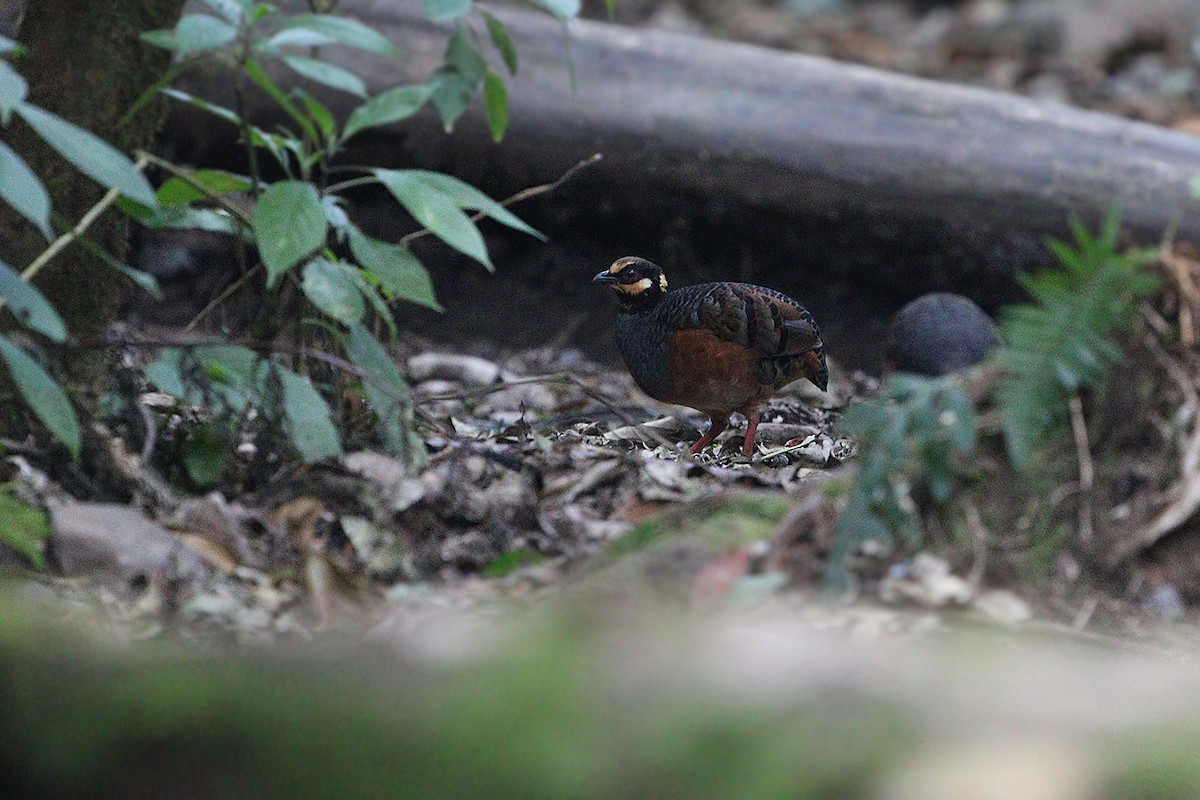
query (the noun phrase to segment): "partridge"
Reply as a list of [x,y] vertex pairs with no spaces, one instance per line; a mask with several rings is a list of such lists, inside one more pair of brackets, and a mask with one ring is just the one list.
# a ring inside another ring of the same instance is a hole
[[609,286],[621,300],[616,330],[617,346],[634,381],[645,393],[659,401],[691,407],[709,416],[711,425],[691,450],[696,455],[727,427],[731,413],[740,412],[749,420],[742,449],[747,458],[752,455],[762,404],[783,386],[804,377],[823,391],[827,388],[828,370],[818,326],[810,313],[797,301],[772,289],[742,283],[718,282],[695,285],[668,291],[668,281],[659,266],[639,257],[623,257],[593,278],[593,282]]

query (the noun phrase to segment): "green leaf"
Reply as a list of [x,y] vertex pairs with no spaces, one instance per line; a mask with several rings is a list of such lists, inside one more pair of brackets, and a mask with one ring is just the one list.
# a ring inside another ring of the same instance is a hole
[[474,86],[483,78],[487,68],[486,62],[473,40],[461,29],[455,32],[448,41],[443,57],[445,64],[461,75],[464,81]]
[[236,235],[240,232],[236,221],[227,213],[223,211],[187,206],[176,206],[163,209],[157,209],[147,212],[143,207],[130,203],[120,206],[143,225],[153,229],[194,229]]
[[444,55],[444,65],[435,71],[432,78],[433,92],[432,99],[443,119],[447,132],[451,131],[455,122],[470,102],[487,69],[486,62],[469,36],[459,29],[449,40]]
[[493,15],[487,12],[482,12],[490,36],[494,44],[500,53],[510,75],[516,76],[518,70],[518,54],[514,43],[506,27]]
[[241,117],[232,110],[209,102],[192,94],[171,88],[164,88],[161,93],[167,96],[204,110],[236,126],[241,124]]
[[414,181],[420,182],[434,190],[443,193],[461,208],[480,211],[492,219],[505,225],[543,240],[544,236],[510,212],[505,207],[471,185],[461,180],[445,174],[426,170],[404,170],[400,171]]
[[397,329],[393,316],[385,299],[372,280],[374,276],[370,275],[363,270],[352,265],[345,265],[348,277],[357,288],[362,296],[371,306],[377,316],[388,328],[391,336],[395,337]]
[[364,129],[395,123],[409,117],[418,111],[432,95],[432,88],[426,85],[396,87],[386,91],[354,109],[350,115],[342,135],[342,142]]
[[480,569],[480,576],[484,578],[498,578],[503,577],[523,567],[540,563],[544,560],[544,556],[527,548],[518,548],[501,554]]
[[499,74],[489,69],[485,75],[484,84],[484,98],[487,121],[494,140],[498,143],[502,140],[508,124],[508,92],[504,81]]
[[[250,59],[243,66],[244,72],[255,84],[272,98],[300,127],[304,134],[314,140],[319,140],[318,132],[312,121],[304,114],[296,106],[271,77],[267,70],[256,60]],[[288,137],[284,139],[284,144],[290,144],[289,140],[295,137]]]
[[346,349],[348,358],[368,376],[363,381],[368,400],[379,421],[383,440],[390,453],[419,468],[428,464],[428,455],[424,443],[414,432],[411,394],[408,385],[398,367],[381,344],[360,324],[349,326],[349,336]]
[[475,93],[475,84],[466,80],[455,70],[445,67],[436,69],[431,78],[432,101],[442,119],[445,132],[450,134],[457,120],[464,113]]
[[[253,188],[253,183],[249,178],[225,171],[214,169],[198,169],[187,173],[192,182],[187,181],[180,177],[171,177],[158,188],[156,195],[160,206],[165,207],[182,206],[209,197],[249,191]],[[207,191],[203,191],[192,184],[197,184]]]
[[320,60],[298,56],[284,56],[283,61],[293,70],[308,79],[337,90],[349,93],[362,98],[367,96],[366,84],[355,74],[345,69]]
[[76,239],[76,243],[81,245],[90,253],[107,266],[125,276],[137,286],[145,291],[158,301],[163,300],[163,293],[156,277],[149,273],[133,268],[115,258],[105,250],[94,243],[88,237],[84,236]]
[[24,78],[6,61],[0,59],[0,120],[8,124],[12,111],[26,99],[28,92],[28,85]]
[[189,356],[203,368],[205,374],[219,392],[226,405],[235,412],[241,413],[252,398],[252,393],[261,388],[261,379],[267,366],[259,354],[249,348],[233,345],[220,345],[195,348]]
[[340,231],[347,228],[351,225],[350,219],[342,205],[342,199],[336,196],[326,196],[322,198],[322,205],[327,221],[332,228]]
[[81,447],[81,432],[76,414],[61,386],[32,358],[7,338],[0,336],[0,356],[7,362],[14,382],[27,405],[55,438],[65,446],[74,458],[78,457]]
[[346,273],[346,266],[318,257],[304,266],[302,288],[305,294],[315,306],[334,319],[347,324],[361,321],[365,313],[364,299],[358,288]]
[[201,487],[209,487],[217,483],[223,474],[229,459],[229,452],[232,448],[232,437],[228,425],[215,420],[199,425],[193,430],[187,443],[184,464],[188,474],[192,481]]
[[142,33],[140,37],[142,41],[155,47],[173,52],[178,50],[179,46],[177,35],[175,29],[160,29]]
[[283,30],[302,29],[323,34],[346,46],[389,56],[396,56],[401,53],[385,36],[358,21],[345,16],[326,14],[301,14],[288,20],[282,26]]
[[22,103],[16,109],[18,114],[50,145],[78,169],[99,183],[149,207],[155,207],[157,202],[153,189],[145,177],[126,156],[96,136],[49,112],[27,103]]
[[20,499],[12,489],[12,484],[0,485],[0,541],[24,557],[38,569],[44,569],[46,565],[43,550],[43,544],[50,534],[49,518],[46,512],[28,505]]
[[306,48],[321,47],[336,43],[336,39],[322,32],[297,28],[280,31],[255,47],[269,52],[277,52],[280,48],[289,47]]
[[277,365],[275,369],[283,389],[284,412],[287,419],[293,444],[305,462],[310,463],[339,455],[342,451],[340,438],[331,418],[330,409],[320,394],[306,378]]
[[454,199],[444,192],[423,181],[411,170],[400,171],[396,170],[376,169],[374,173],[392,194],[419,223],[452,247],[485,265],[489,270],[493,270],[482,236],[477,228]]
[[225,21],[206,14],[188,14],[181,18],[175,29],[175,50],[181,55],[219,49],[233,42],[237,35],[237,28]]
[[564,21],[578,17],[581,9],[581,4],[580,0],[530,0],[534,5],[545,10],[558,19]]
[[350,245],[353,255],[368,272],[377,279],[382,289],[389,296],[426,306],[440,312],[444,310],[435,297],[431,279],[428,272],[408,247],[378,240],[357,233],[350,236]]
[[336,122],[333,114],[328,107],[315,98],[312,94],[302,89],[293,90],[301,99],[310,118],[321,132],[324,142],[329,142],[333,140],[336,129]]
[[276,284],[280,276],[301,260],[323,246],[326,238],[327,222],[316,187],[311,184],[297,181],[283,181],[271,185],[261,196],[253,214],[252,223],[260,254],[268,272],[268,289]]
[[64,342],[66,338],[66,330],[62,318],[36,287],[26,281],[6,264],[0,261],[0,296],[20,323],[45,335],[56,342]]
[[471,0],[421,0],[427,17],[434,22],[446,22],[462,16],[470,10],[472,4]]
[[240,25],[250,12],[250,3],[243,0],[203,0],[206,4],[219,14],[228,22],[234,25]]
[[53,239],[53,232],[50,226],[51,203],[48,193],[40,179],[36,176],[23,159],[5,143],[0,142],[0,198],[36,226],[48,242]]
[[187,392],[180,366],[181,350],[173,348],[163,349],[157,359],[144,370],[145,378],[161,391],[180,400],[186,400]]

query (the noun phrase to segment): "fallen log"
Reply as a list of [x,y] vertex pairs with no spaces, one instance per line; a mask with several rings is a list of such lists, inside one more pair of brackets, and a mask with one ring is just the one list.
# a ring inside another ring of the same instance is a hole
[[[909,295],[936,288],[964,291],[990,307],[1015,295],[1014,273],[1046,262],[1043,237],[1064,234],[1069,214],[1094,222],[1112,205],[1120,207],[1128,233],[1143,243],[1156,242],[1174,223],[1181,238],[1200,240],[1200,213],[1188,213],[1193,177],[1200,175],[1200,138],[1111,116],[763,48],[586,21],[571,24],[569,49],[578,85],[571,87],[562,32],[554,21],[528,12],[496,9],[520,50],[520,75],[510,82],[511,122],[504,144],[493,145],[478,106],[447,136],[431,109],[395,127],[362,137],[356,158],[445,170],[501,195],[552,179],[596,150],[605,158],[541,207],[548,228],[652,249],[669,231],[693,237],[699,260],[755,257],[755,264],[781,264],[804,280],[865,284]],[[448,29],[425,20],[419,3],[406,0],[346,0],[339,8],[386,33],[407,55],[401,66],[346,51],[327,55],[361,72],[373,92],[401,81],[422,82],[439,62]],[[179,107],[171,130],[182,158],[198,163],[219,162],[231,148],[232,129],[197,120],[197,111]],[[196,71],[184,88],[219,102],[228,102],[229,76]],[[322,97],[343,117],[354,102],[348,96],[329,93]],[[259,101],[253,115],[266,125],[278,119],[273,105]]]

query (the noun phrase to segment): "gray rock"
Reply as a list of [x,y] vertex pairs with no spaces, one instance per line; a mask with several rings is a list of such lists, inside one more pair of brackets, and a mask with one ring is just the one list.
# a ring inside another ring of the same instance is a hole
[[493,384],[501,378],[501,369],[497,364],[482,358],[467,355],[436,353],[423,353],[409,359],[408,364],[409,373],[413,381],[418,383],[436,379],[459,382],[471,386],[480,386]]
[[185,584],[200,581],[207,573],[207,567],[201,556],[181,543],[169,530],[144,516],[134,507],[116,504],[76,502],[50,504],[51,531],[48,543],[49,556],[68,577],[90,577],[127,587],[154,580],[180,580]]
[[929,376],[939,376],[966,369],[984,359],[1000,343],[996,326],[982,309],[966,297],[950,293],[937,292],[923,295],[904,306],[894,317],[889,327],[884,347],[885,371],[906,372]]

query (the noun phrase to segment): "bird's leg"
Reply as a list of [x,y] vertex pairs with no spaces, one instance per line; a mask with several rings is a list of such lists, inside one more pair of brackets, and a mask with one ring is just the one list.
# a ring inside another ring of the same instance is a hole
[[723,417],[718,414],[709,414],[710,420],[710,426],[701,439],[694,444],[690,449],[691,455],[696,455],[713,441],[716,436],[726,429],[728,422],[727,416]]
[[758,409],[754,409],[743,413],[745,413],[748,423],[743,446],[743,453],[748,459],[753,455],[755,438],[757,429],[760,419],[760,413]]

